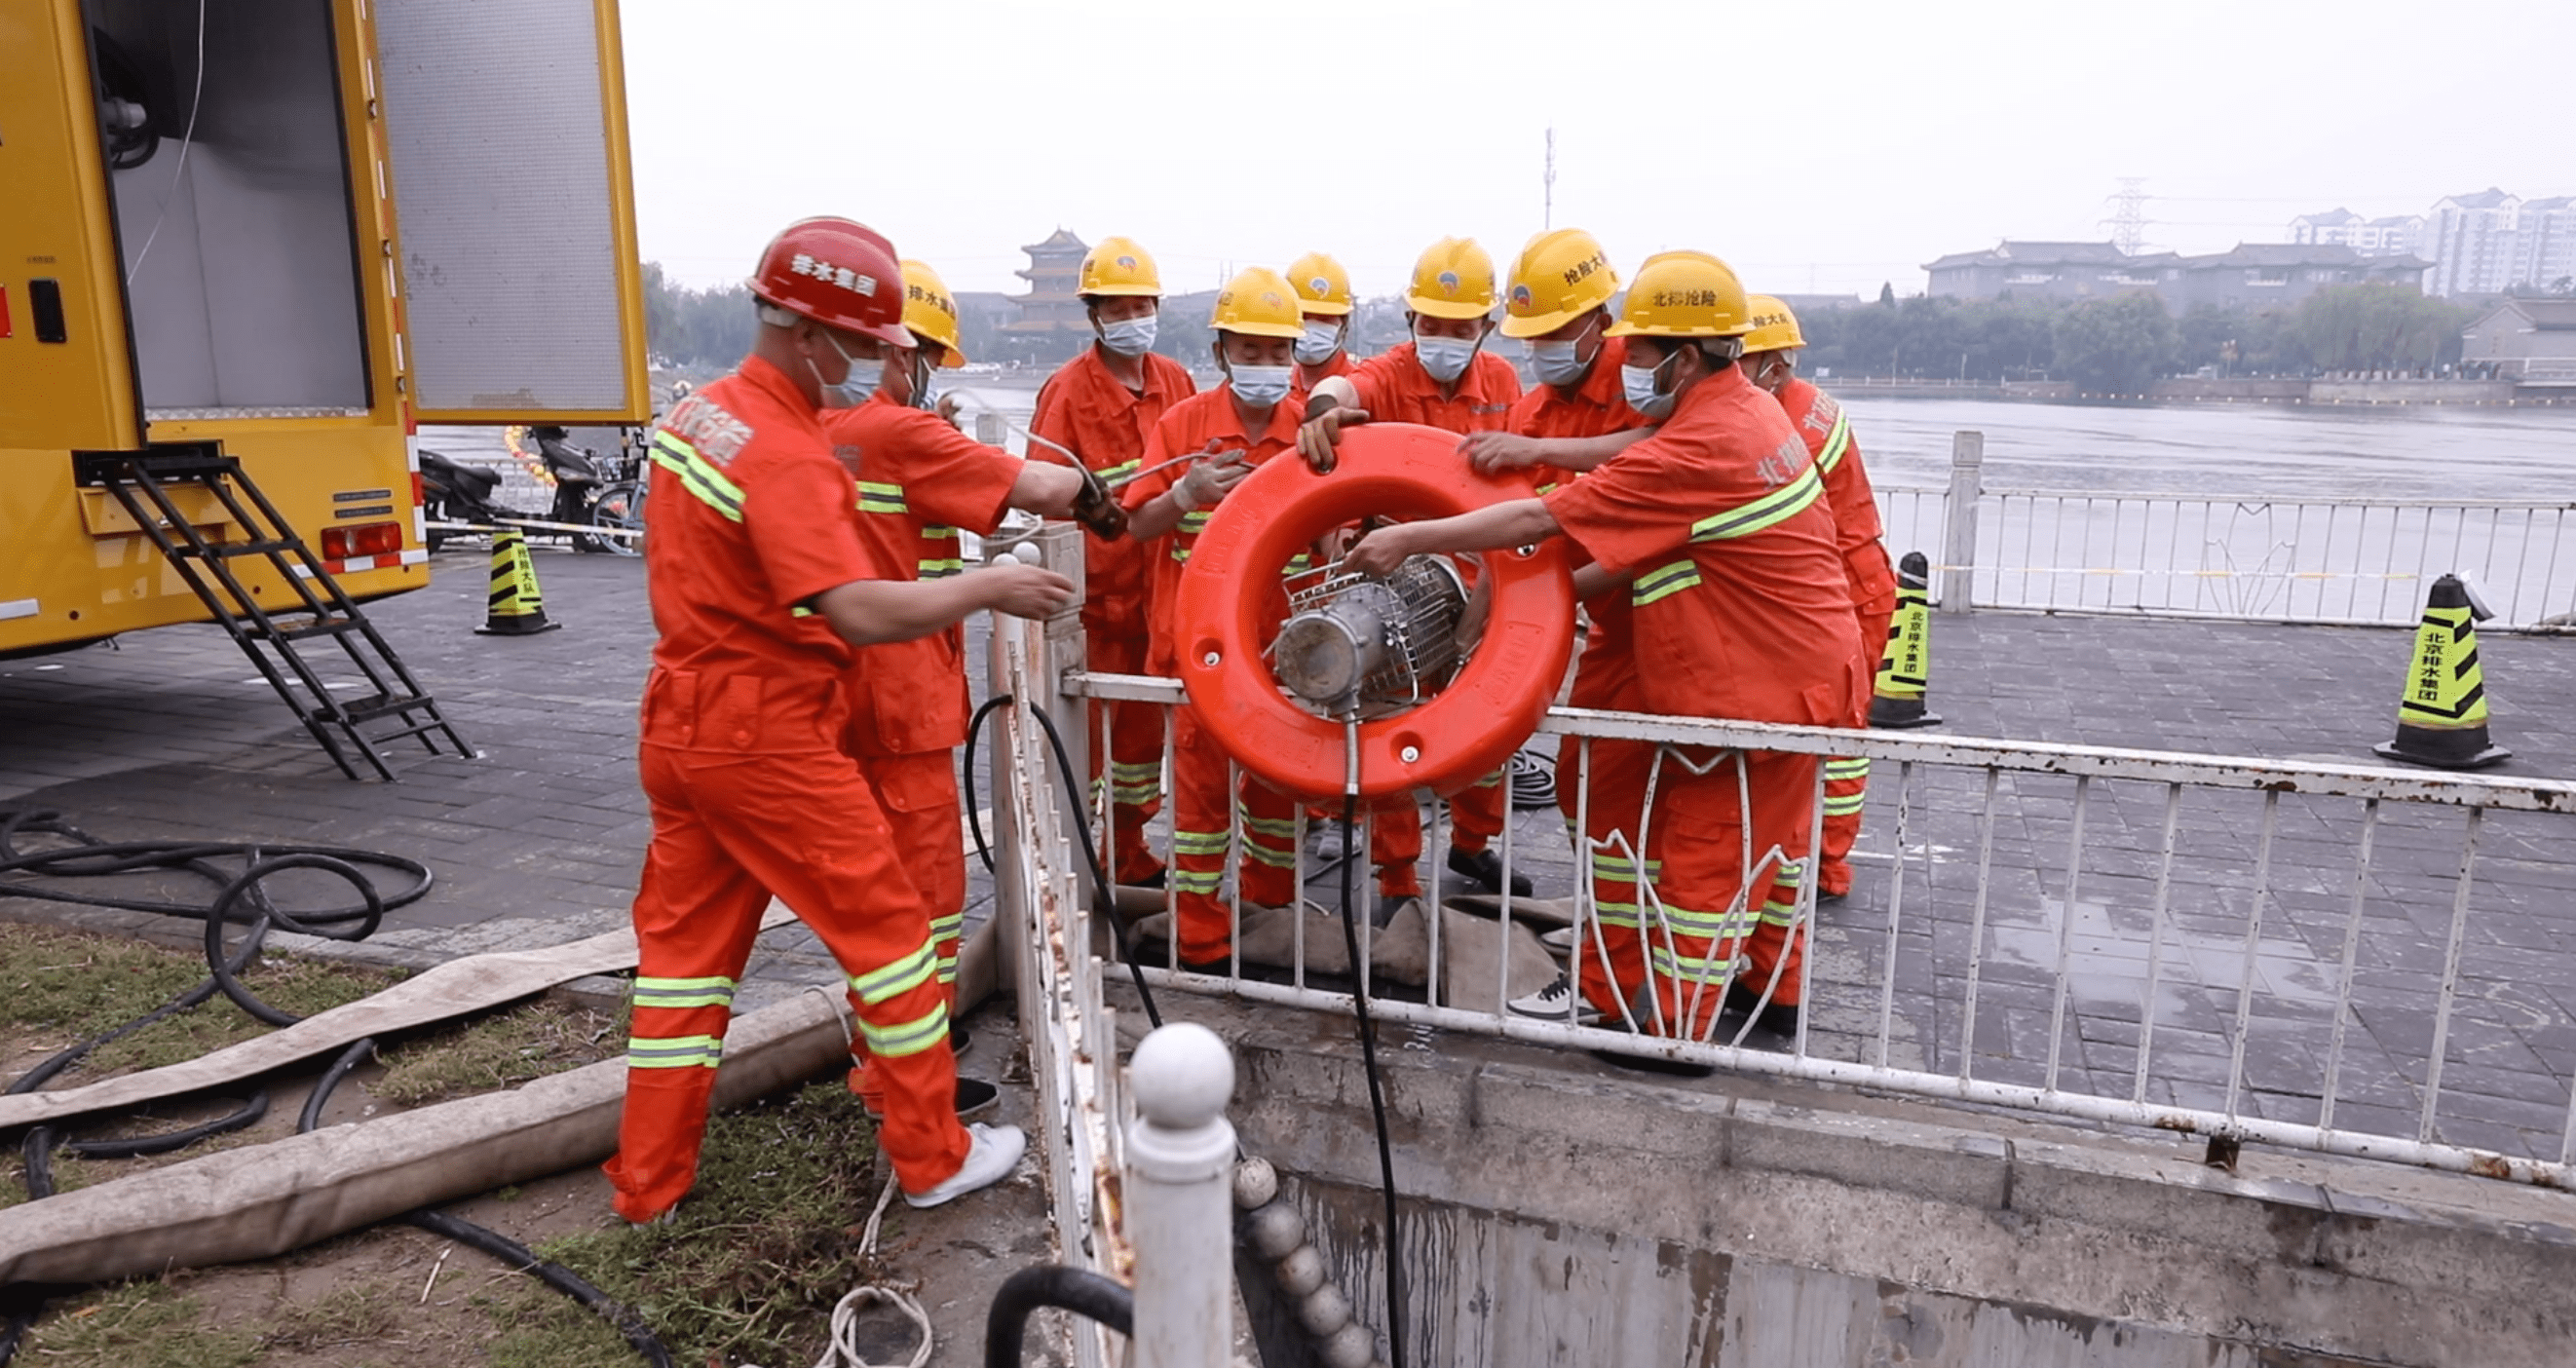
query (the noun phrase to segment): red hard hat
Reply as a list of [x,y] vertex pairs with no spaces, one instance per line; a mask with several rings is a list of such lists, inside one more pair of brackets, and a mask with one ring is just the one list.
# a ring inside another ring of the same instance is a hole
[[893,346],[910,347],[914,341],[901,322],[905,288],[896,252],[889,239],[859,223],[836,217],[814,217],[791,224],[769,243],[747,287],[760,299],[834,328],[870,335]]

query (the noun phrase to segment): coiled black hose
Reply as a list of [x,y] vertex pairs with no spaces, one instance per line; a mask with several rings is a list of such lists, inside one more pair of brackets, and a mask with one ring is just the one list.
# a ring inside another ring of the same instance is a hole
[[[0,895],[201,918],[210,977],[143,1016],[75,1044],[33,1068],[1,1091],[14,1094],[36,1090],[99,1046],[203,1003],[220,993],[266,1024],[285,1027],[303,1019],[261,999],[239,980],[271,927],[347,941],[361,940],[378,929],[386,912],[418,900],[429,890],[434,876],[419,862],[377,852],[331,847],[289,847],[227,842],[103,842],[65,821],[57,810],[0,813],[0,873],[34,877],[0,878]],[[494,1231],[446,1213],[422,1208],[403,1217],[408,1223],[484,1252],[563,1291],[611,1322],[654,1368],[673,1368],[670,1354],[636,1313],[584,1279]],[[32,1128],[22,1147],[31,1201],[54,1195],[51,1161],[56,1153],[85,1158],[124,1158],[166,1153],[261,1120],[271,1101],[264,1090],[226,1117],[181,1130],[143,1137],[60,1142],[49,1125]],[[218,888],[212,902],[200,905],[90,894],[49,886],[38,880],[123,875],[154,871],[186,872]],[[358,904],[287,913],[266,894],[264,880],[291,869],[313,869],[337,876],[357,891]],[[299,1117],[298,1134],[315,1130],[331,1091],[375,1050],[375,1040],[366,1038],[343,1051],[318,1079]],[[21,1289],[22,1300],[0,1331],[0,1368],[10,1362],[42,1310],[42,1297]],[[16,845],[24,834],[47,834],[71,842],[69,846],[26,853]],[[240,946],[228,956],[223,949],[224,928],[237,920],[250,924]],[[380,890],[364,870],[371,867],[406,876],[390,893]]]

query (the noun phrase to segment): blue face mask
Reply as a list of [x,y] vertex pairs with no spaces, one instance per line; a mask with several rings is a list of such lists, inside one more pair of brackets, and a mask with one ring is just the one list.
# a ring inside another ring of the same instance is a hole
[[1527,345],[1537,375],[1541,382],[1552,386],[1569,387],[1581,383],[1590,365],[1577,354],[1578,342],[1569,341],[1534,341]]
[[1630,407],[1646,418],[1660,419],[1668,415],[1674,406],[1676,395],[1658,391],[1658,376],[1663,367],[1671,358],[1667,357],[1666,362],[1650,367],[1622,364],[1621,373],[1624,398]]
[[1464,373],[1478,349],[1478,342],[1444,337],[1426,337],[1417,335],[1415,339],[1417,359],[1427,374],[1435,381],[1444,384],[1454,382]]
[[1229,383],[1236,397],[1242,402],[1254,408],[1273,407],[1287,396],[1292,382],[1293,370],[1288,366],[1262,366],[1235,364],[1230,367]]
[[1341,346],[1342,324],[1338,321],[1307,320],[1304,325],[1304,334],[1294,343],[1294,357],[1299,364],[1318,365],[1328,361]]
[[1158,335],[1158,316],[1150,314],[1141,318],[1098,324],[1102,343],[1109,350],[1125,356],[1141,355],[1151,349]]
[[824,408],[854,408],[867,401],[882,382],[883,361],[852,358],[837,341],[827,335],[826,340],[846,364],[845,377],[839,384],[823,382],[819,367],[813,367]]

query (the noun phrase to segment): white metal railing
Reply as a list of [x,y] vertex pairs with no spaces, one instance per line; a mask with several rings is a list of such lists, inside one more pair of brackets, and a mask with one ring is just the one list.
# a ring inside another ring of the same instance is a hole
[[[1680,1039],[1492,1010],[1532,986],[1511,980],[1512,955],[1497,955],[1495,984],[1442,984],[1440,891],[1431,881],[1431,983],[1416,993],[1373,982],[1365,948],[1352,983],[1313,984],[1302,963],[1274,973],[1234,960],[1221,973],[1147,970],[1157,986],[1346,1013],[1356,986],[1382,1018],[1558,1046],[1621,1051],[2061,1118],[2263,1143],[2576,1188],[2576,1022],[2529,978],[2530,949],[2559,934],[2576,784],[2091,747],[1741,723],[1557,708],[1541,734],[1652,742],[1673,755],[1752,750],[1871,758],[1876,770],[1852,899],[1819,912],[1815,878],[1804,879],[1794,934],[1809,936],[1807,999],[1794,1040],[1764,1040],[1731,1017],[1708,1039]],[[1497,849],[1506,866],[1560,880],[1573,893],[1574,968],[1599,949],[1589,898],[1561,822],[1508,823]],[[1067,695],[1171,705],[1183,700],[1175,680],[1067,672]],[[1587,803],[1588,746],[1567,781]],[[1229,832],[1229,871],[1244,848],[1239,811]],[[1434,809],[1428,868],[1442,869]],[[1299,840],[1298,887],[1311,872]]]
[[2256,495],[1987,488],[1981,483],[1982,436],[1963,431],[1955,444],[1948,488],[1882,486],[1876,491],[1891,553],[1923,550],[1936,566],[1936,597],[1950,612],[1975,607],[2295,622],[2402,625],[2416,623],[2432,579],[2453,572],[2470,581],[2496,615],[2487,628],[2532,628],[2576,610],[2576,502],[2293,499]]

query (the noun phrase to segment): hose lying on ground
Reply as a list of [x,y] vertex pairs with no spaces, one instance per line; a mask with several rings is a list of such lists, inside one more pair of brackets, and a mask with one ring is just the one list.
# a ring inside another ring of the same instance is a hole
[[[0,813],[0,873],[35,877],[0,880],[0,894],[82,905],[198,917],[204,924],[209,978],[135,1020],[77,1042],[10,1083],[6,1093],[31,1093],[99,1046],[195,1007],[221,993],[262,1022],[283,1028],[303,1019],[259,999],[237,977],[256,956],[270,927],[353,942],[374,933],[386,913],[426,894],[434,876],[419,862],[381,853],[334,847],[288,847],[226,842],[103,842],[64,820],[57,810]],[[586,1281],[487,1228],[425,1207],[403,1218],[425,1230],[472,1246],[540,1279],[604,1316],[657,1368],[672,1368],[669,1354],[635,1313]],[[230,1115],[186,1129],[144,1137],[61,1142],[48,1124],[32,1128],[24,1141],[25,1181],[32,1201],[53,1197],[52,1155],[103,1159],[166,1154],[213,1135],[250,1126],[265,1116],[270,1097],[263,1089]],[[200,905],[82,893],[47,885],[39,880],[130,875],[151,872],[184,872],[218,887],[211,902]],[[265,889],[266,879],[290,869],[312,869],[338,876],[358,891],[360,904],[290,913],[278,908]],[[349,1046],[317,1082],[299,1118],[298,1134],[314,1130],[331,1091],[376,1048],[372,1037]],[[42,1297],[28,1296],[0,1329],[0,1366],[13,1359],[43,1307]],[[364,873],[366,866],[393,871],[408,878],[389,895]],[[16,843],[23,834],[52,835],[69,845],[23,852]],[[251,929],[229,956],[222,945],[227,923],[246,919]]]

